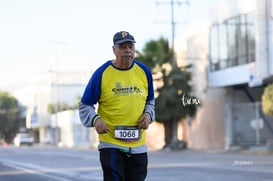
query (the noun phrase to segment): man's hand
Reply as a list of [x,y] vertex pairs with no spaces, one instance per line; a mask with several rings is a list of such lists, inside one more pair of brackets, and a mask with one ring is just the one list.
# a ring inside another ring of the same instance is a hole
[[150,124],[151,118],[149,114],[148,113],[144,113],[141,118],[140,118],[138,122],[139,122],[139,127],[142,129],[148,129],[148,128]]
[[109,130],[109,129],[105,123],[101,118],[98,118],[96,121],[94,126],[98,134],[103,134],[108,132]]

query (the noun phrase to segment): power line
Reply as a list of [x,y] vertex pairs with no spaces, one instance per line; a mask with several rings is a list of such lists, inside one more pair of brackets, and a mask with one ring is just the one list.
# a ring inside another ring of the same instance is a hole
[[[162,5],[170,5],[171,9],[171,21],[167,22],[171,24],[172,36],[172,46],[173,56],[172,65],[173,67],[177,67],[177,63],[175,58],[174,45],[175,32],[175,28],[176,24],[186,24],[186,22],[176,22],[174,18],[175,14],[174,16],[174,6],[177,5],[181,6],[182,4],[186,4],[187,6],[191,5],[188,3],[190,2],[186,0],[182,2],[178,1],[170,0],[170,2],[157,2],[157,1],[155,2],[157,6]],[[159,22],[161,21],[157,22],[158,23],[167,23],[165,22]]]

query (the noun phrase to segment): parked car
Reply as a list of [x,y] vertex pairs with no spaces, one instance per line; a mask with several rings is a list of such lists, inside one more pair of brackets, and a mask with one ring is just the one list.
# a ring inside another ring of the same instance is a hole
[[16,135],[13,141],[13,142],[15,146],[20,147],[21,145],[25,145],[32,146],[34,142],[34,140],[32,136],[30,135],[32,134],[26,133],[20,133],[16,134]]

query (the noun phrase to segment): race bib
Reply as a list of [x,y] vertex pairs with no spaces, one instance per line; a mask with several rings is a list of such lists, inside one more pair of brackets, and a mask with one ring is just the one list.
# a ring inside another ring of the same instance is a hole
[[132,142],[137,141],[140,139],[140,128],[137,126],[116,126],[115,129],[115,138],[128,142]]

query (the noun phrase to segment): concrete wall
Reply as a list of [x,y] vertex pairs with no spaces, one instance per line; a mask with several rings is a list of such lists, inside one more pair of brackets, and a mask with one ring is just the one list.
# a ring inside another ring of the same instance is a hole
[[188,144],[189,148],[200,149],[221,149],[221,150],[225,149],[225,107],[224,109],[225,101],[225,89],[209,89],[207,92],[206,98],[202,101],[202,105],[199,109],[195,118],[191,122],[189,126],[189,137]]

